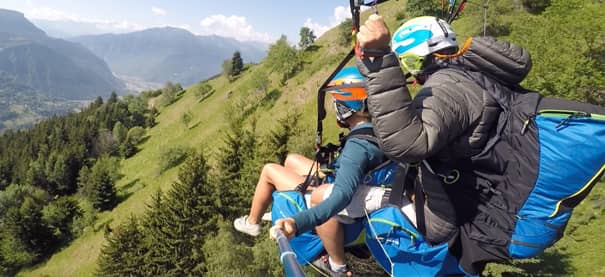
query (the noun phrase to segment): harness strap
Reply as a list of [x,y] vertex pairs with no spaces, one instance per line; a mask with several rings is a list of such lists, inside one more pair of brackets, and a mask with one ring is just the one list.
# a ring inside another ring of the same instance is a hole
[[420,182],[416,182],[414,188],[414,203],[416,214],[416,218],[417,228],[425,237],[426,235],[426,224],[424,212],[425,198],[424,191]]
[[401,205],[404,192],[406,185],[407,177],[410,172],[410,167],[407,165],[400,165],[398,169],[393,183],[391,189],[391,193],[388,200],[389,204],[397,206]]

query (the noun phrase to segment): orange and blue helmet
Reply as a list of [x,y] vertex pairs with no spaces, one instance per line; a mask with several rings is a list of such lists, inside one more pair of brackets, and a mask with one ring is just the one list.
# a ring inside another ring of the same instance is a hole
[[326,91],[330,92],[334,101],[336,108],[336,113],[338,120],[343,121],[351,116],[356,112],[365,111],[367,95],[365,87],[365,80],[359,71],[356,66],[350,66],[342,69],[338,72],[328,85]]

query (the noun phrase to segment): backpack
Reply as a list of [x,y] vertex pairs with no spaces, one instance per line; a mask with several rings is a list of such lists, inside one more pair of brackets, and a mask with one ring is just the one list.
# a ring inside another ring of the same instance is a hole
[[430,244],[398,206],[390,205],[371,213],[363,222],[366,232],[365,241],[372,254],[381,267],[392,276],[426,276],[469,275],[460,266],[457,259],[450,253],[448,243],[444,242],[436,245]]
[[521,132],[526,131],[530,124],[534,126],[540,147],[538,163],[538,175],[531,191],[520,208],[517,212],[517,220],[512,233],[508,250],[511,258],[529,258],[537,255],[560,239],[573,210],[589,193],[594,186],[600,179],[605,169],[605,115],[594,114],[582,111],[552,110],[542,110],[526,122]]
[[[523,51],[507,51],[509,44],[492,39],[475,39],[469,53],[464,54],[463,66],[472,65],[477,72],[496,72],[487,78],[481,77],[472,72],[467,74],[485,91],[484,116],[473,133],[484,138],[483,134],[489,134],[488,139],[480,140],[469,161],[457,161],[446,164],[432,164],[442,175],[454,169],[459,170],[464,179],[456,184],[449,184],[451,199],[460,199],[476,209],[465,209],[472,215],[461,222],[459,243],[453,251],[468,272],[481,272],[487,262],[507,262],[511,259],[535,257],[555,243],[562,237],[573,210],[588,194],[605,170],[605,109],[593,105],[571,101],[544,97],[538,93],[525,90],[518,84],[529,70],[521,72],[520,78],[513,78],[505,73],[515,73],[511,66],[491,63],[497,61],[509,62],[522,60],[526,56]],[[509,53],[518,54],[517,58],[502,58]],[[463,194],[473,193],[476,197],[471,198]],[[462,207],[466,203],[457,203]]]

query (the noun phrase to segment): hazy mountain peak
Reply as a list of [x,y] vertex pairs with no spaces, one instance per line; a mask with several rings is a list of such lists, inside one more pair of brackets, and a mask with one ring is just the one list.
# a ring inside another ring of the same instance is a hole
[[185,29],[176,27],[169,26],[166,26],[162,27],[155,27],[140,31],[141,32],[157,32],[168,33],[185,35],[193,35],[192,33]]
[[117,75],[131,77],[153,83],[163,83],[167,81],[178,82],[186,86],[220,73],[223,61],[230,59],[235,51],[240,51],[245,62],[259,62],[265,55],[266,47],[251,43],[238,41],[234,39],[217,36],[197,36],[185,29],[174,27],[158,27],[117,35],[92,35],[69,38],[73,41],[80,43],[105,60]]
[[28,38],[33,39],[46,36],[45,32],[38,28],[25,18],[24,14],[20,12],[11,10],[3,9],[0,8],[0,32],[9,33],[21,36]]
[[[32,23],[20,12],[4,9],[0,9],[0,59],[0,71],[6,76],[12,76],[10,87],[14,88],[22,86],[30,87],[40,93],[54,98],[75,99],[91,99],[100,95],[108,95],[115,90],[122,90],[123,84],[113,76],[107,65],[90,51],[79,44],[49,37]],[[12,89],[9,94],[19,93],[19,91]],[[6,83],[8,78],[4,78]]]

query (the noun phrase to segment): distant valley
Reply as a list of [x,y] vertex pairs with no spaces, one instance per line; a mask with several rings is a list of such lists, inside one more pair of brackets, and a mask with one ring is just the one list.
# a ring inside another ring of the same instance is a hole
[[64,114],[78,109],[85,102],[98,96],[107,97],[114,91],[119,92],[125,91],[125,84],[113,75],[110,69],[105,62],[80,44],[50,37],[43,31],[35,26],[19,12],[4,9],[0,9],[0,132],[5,130],[27,127],[44,118],[58,114]]
[[267,45],[253,42],[241,42],[234,39],[216,36],[197,36],[184,29],[169,27],[163,27],[123,34],[110,34],[83,36],[68,39],[83,45],[107,62],[114,73],[118,76],[124,76],[131,81],[136,80],[151,83],[162,83],[169,81],[187,86],[208,78],[221,72],[221,67],[224,60],[230,59],[235,51],[240,51],[245,63],[256,63],[263,59],[266,54]]
[[79,44],[47,36],[45,32],[35,26],[20,13],[0,8],[0,71],[4,75],[3,82],[11,81],[17,87],[26,86],[39,93],[51,98],[74,100],[84,100],[93,98],[97,96],[109,96],[112,91],[122,91],[125,85],[114,76],[105,62],[83,46]]
[[[25,18],[22,13],[10,10],[0,9],[0,131],[27,127],[47,117],[78,110],[83,104],[97,97],[107,98],[113,91],[120,94],[158,88],[168,81],[187,86],[221,73],[223,61],[231,58],[235,51],[240,51],[245,63],[257,63],[265,57],[268,45],[256,42],[241,42],[234,39],[215,36],[197,36],[183,29],[169,27],[155,28],[124,34],[101,34],[72,37],[61,39],[54,38]],[[76,21],[61,25],[44,24],[44,26],[53,26],[49,33],[61,34],[60,26],[78,28]],[[66,28],[63,34],[70,34]]]

